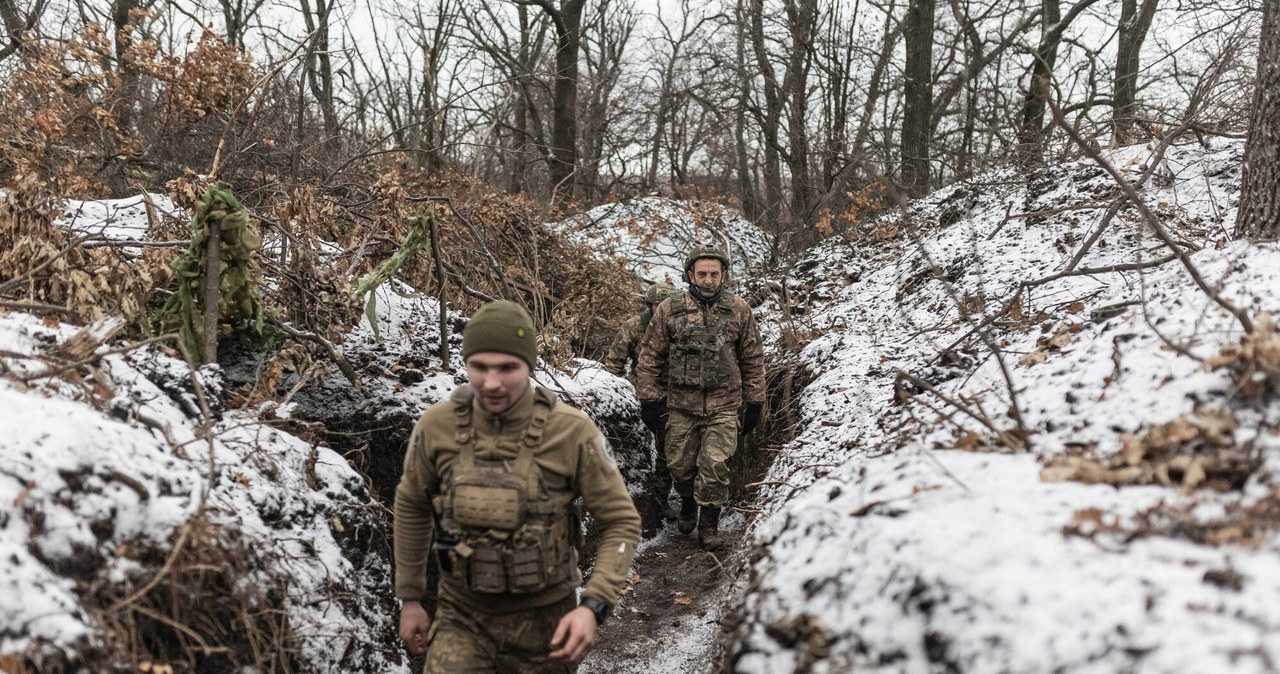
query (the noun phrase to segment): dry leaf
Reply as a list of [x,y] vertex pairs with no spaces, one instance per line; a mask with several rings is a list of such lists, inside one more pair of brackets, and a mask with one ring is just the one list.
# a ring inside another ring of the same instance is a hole
[[1037,349],[1036,350],[1023,355],[1019,360],[1019,364],[1025,366],[1031,366],[1036,365],[1045,361],[1048,354],[1044,349]]
[[1193,490],[1206,479],[1207,475],[1204,466],[1204,459],[1197,457],[1190,462],[1183,475],[1182,488],[1184,492],[1189,492]]
[[1121,456],[1125,463],[1130,466],[1138,466],[1144,461],[1146,452],[1146,447],[1140,436],[1129,434],[1121,434],[1122,449]]
[[1058,332],[1048,341],[1048,345],[1057,350],[1059,350],[1067,346],[1071,340],[1071,331],[1067,329],[1063,329]]
[[1102,509],[1091,507],[1078,510],[1073,514],[1072,525],[1076,532],[1087,535],[1095,532],[1104,526]]
[[1199,437],[1199,430],[1185,417],[1180,417],[1170,422],[1154,427],[1147,432],[1144,438],[1144,443],[1149,450],[1166,450],[1189,442]]
[[27,668],[24,657],[18,653],[5,653],[0,655],[0,672],[7,674],[27,674],[32,671]]
[[973,431],[968,431],[955,441],[955,448],[965,451],[974,451],[982,438],[982,435]]
[[1207,442],[1216,446],[1225,447],[1234,446],[1234,432],[1238,425],[1236,418],[1232,413],[1226,410],[1205,408],[1197,410],[1192,421],[1199,429],[1201,434]]

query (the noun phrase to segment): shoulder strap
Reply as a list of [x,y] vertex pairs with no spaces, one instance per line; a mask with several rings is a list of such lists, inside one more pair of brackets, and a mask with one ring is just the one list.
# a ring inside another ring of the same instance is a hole
[[464,384],[452,393],[451,400],[454,404],[454,414],[455,440],[459,447],[459,455],[458,459],[460,472],[464,473],[468,472],[474,467],[475,459],[475,433],[472,424],[472,404],[475,396],[474,391],[469,384]]
[[671,316],[674,318],[678,318],[687,312],[687,303],[690,298],[689,297],[688,291],[687,291],[678,297],[671,297]]
[[513,471],[518,476],[527,482],[530,497],[536,496],[539,484],[538,475],[533,469],[533,456],[541,443],[548,419],[557,399],[547,388],[535,387],[533,410],[528,424],[523,434]]

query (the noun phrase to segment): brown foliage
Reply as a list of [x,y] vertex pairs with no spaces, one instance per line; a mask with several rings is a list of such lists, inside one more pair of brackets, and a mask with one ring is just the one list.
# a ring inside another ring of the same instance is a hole
[[133,263],[117,248],[85,249],[70,231],[53,224],[58,212],[53,198],[33,176],[23,176],[16,187],[0,199],[0,293],[13,298],[65,307],[86,324],[107,314],[121,315],[136,326],[141,325],[147,298],[154,286],[147,265]]
[[[120,553],[138,561],[142,567],[154,569],[159,560],[165,564],[157,571],[148,571],[133,584],[110,582],[91,583],[83,603],[109,636],[105,643],[114,651],[98,657],[131,667],[136,671],[148,671],[144,666],[168,665],[175,671],[233,671],[247,666],[263,672],[295,672],[285,601],[288,579],[274,578],[272,589],[264,589],[263,583],[244,582],[257,566],[232,529],[211,524],[200,514],[185,523],[186,533],[173,549],[127,544]],[[132,587],[142,588],[132,594],[121,594]]]
[[1098,459],[1085,454],[1054,457],[1041,472],[1041,479],[1046,482],[1073,481],[1119,485],[1156,484],[1181,487],[1185,491],[1207,488],[1220,491],[1239,490],[1258,467],[1258,461],[1244,448],[1237,446],[1232,433],[1237,423],[1234,416],[1224,410],[1198,409],[1195,414],[1153,427],[1141,435],[1122,434],[1122,452],[1108,459]]
[[1280,389],[1280,336],[1277,332],[1274,316],[1262,315],[1255,320],[1252,330],[1241,338],[1238,344],[1226,347],[1219,355],[1205,361],[1203,367],[1209,370],[1226,369],[1230,374],[1240,395],[1247,400],[1258,401]]

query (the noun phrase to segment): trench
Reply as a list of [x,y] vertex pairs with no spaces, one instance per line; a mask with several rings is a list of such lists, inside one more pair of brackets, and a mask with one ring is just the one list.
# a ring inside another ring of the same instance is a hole
[[[657,513],[656,498],[648,486],[654,453],[650,436],[638,419],[638,410],[614,418],[594,418],[609,441],[642,516],[644,533],[629,581],[610,620],[598,630],[595,648],[579,672],[718,672],[722,643],[732,632],[725,625],[743,574],[754,517],[759,510],[755,483],[762,481],[782,446],[794,436],[793,399],[803,387],[799,367],[769,363],[768,398],[761,429],[742,440],[730,464],[733,488],[721,525],[730,547],[717,555],[701,549],[695,537],[679,534],[674,522],[663,522]],[[403,453],[421,408],[408,401],[399,380],[368,372],[363,394],[339,376],[305,386],[295,395],[297,424],[343,456],[367,478],[371,494],[386,510],[386,534],[369,542],[377,549],[369,551],[391,560],[390,506],[402,467]],[[581,560],[584,573],[590,572],[597,535],[588,517],[586,543]],[[423,598],[429,612],[435,611],[434,592]],[[429,568],[429,586],[434,587],[436,566],[433,560]],[[444,398],[448,391],[434,391],[430,397]],[[421,661],[414,661],[410,671],[421,671]],[[296,382],[285,379],[280,386],[287,389]],[[395,630],[394,615],[388,629]]]

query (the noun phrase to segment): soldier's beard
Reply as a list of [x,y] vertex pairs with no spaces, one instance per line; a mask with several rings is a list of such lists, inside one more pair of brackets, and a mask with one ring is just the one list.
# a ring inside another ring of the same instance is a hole
[[695,285],[693,287],[698,290],[699,294],[705,299],[710,299],[714,297],[719,293],[722,286],[721,285],[707,286]]

